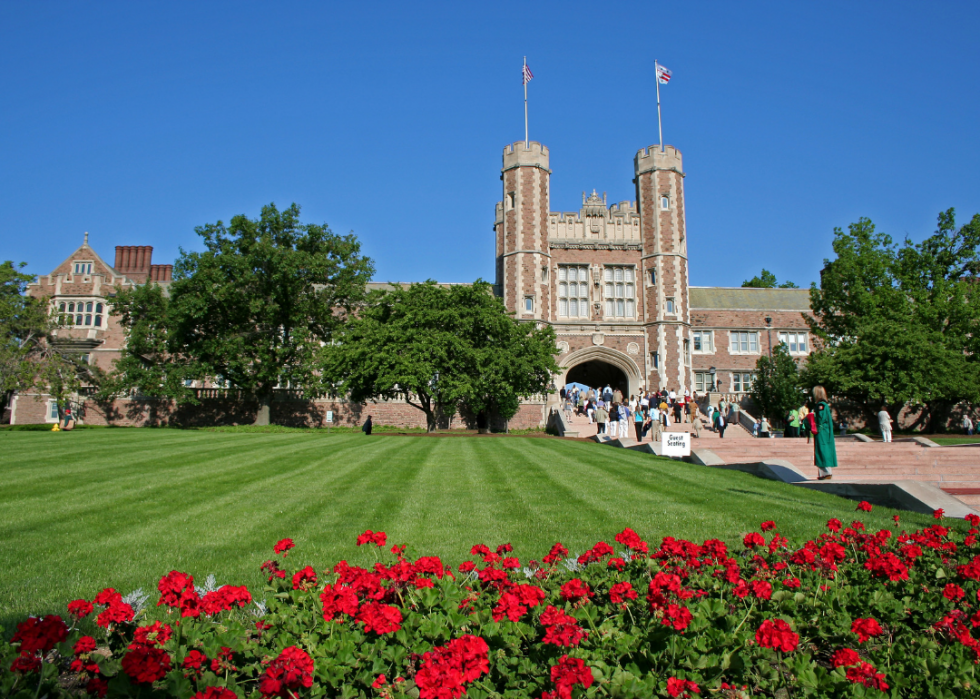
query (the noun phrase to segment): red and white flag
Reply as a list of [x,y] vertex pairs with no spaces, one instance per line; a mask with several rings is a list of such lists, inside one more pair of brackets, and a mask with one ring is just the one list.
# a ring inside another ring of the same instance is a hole
[[525,85],[533,79],[533,75],[528,65],[524,63],[523,70],[523,84]]
[[671,71],[662,65],[656,64],[656,70],[657,78],[661,84],[665,84],[669,83],[672,75]]

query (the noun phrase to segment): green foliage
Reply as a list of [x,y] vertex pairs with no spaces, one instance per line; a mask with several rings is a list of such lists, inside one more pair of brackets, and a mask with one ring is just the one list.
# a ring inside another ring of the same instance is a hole
[[743,281],[742,287],[765,288],[800,288],[793,282],[788,280],[778,285],[776,275],[763,267],[760,275],[753,277],[752,279]]
[[362,255],[355,235],[337,236],[325,225],[300,223],[297,204],[280,211],[272,204],[264,207],[257,221],[242,215],[233,217],[227,227],[221,221],[196,228],[206,248],[201,252],[182,252],[176,264],[168,299],[151,285],[123,296],[121,306],[128,326],[136,337],[116,372],[114,388],[135,387],[147,394],[188,399],[183,379],[220,376],[236,387],[258,396],[260,407],[255,424],[267,424],[272,393],[277,384],[301,390],[310,398],[325,390],[315,361],[322,347],[365,298],[365,286],[374,271],[371,261]]
[[98,372],[81,361],[80,355],[55,336],[56,320],[50,313],[47,299],[38,299],[26,295],[27,285],[34,281],[34,276],[19,272],[11,260],[0,264],[0,399],[0,412],[12,391],[37,388],[55,397],[61,406],[71,394],[78,390],[83,381],[93,382],[99,380]]
[[751,394],[753,400],[763,414],[771,421],[781,422],[789,411],[803,405],[806,400],[806,393],[802,386],[798,367],[784,344],[780,343],[773,348],[771,358],[764,355],[759,358],[756,367],[756,377]]
[[507,419],[517,411],[520,397],[545,392],[558,368],[555,359],[555,335],[550,326],[540,328],[513,320],[487,283],[479,280],[472,285],[441,286],[432,281],[378,292],[360,314],[351,320],[338,337],[339,342],[324,350],[324,375],[335,381],[337,392],[346,392],[354,403],[376,398],[401,398],[425,413],[430,431],[436,428],[439,412],[453,413],[463,404],[475,413],[496,413]]
[[894,418],[905,403],[925,406],[927,419],[943,417],[950,406],[962,400],[980,400],[980,360],[977,327],[980,317],[980,288],[977,277],[980,267],[980,214],[957,230],[953,209],[939,215],[937,231],[918,245],[906,240],[899,248],[888,235],[876,231],[872,221],[862,218],[845,232],[835,228],[834,261],[826,261],[820,288],[811,286],[811,306],[815,318],[808,320],[821,345],[810,358],[803,376],[806,385],[824,384],[834,395],[845,397],[876,412],[879,405],[886,404]]
[[171,351],[170,330],[170,300],[160,285],[151,282],[119,293],[113,303],[113,313],[127,332],[126,348],[115,363],[113,372],[102,382],[97,398],[107,400],[120,392],[137,391],[140,395],[154,398],[171,397],[180,402],[196,402],[195,393],[185,387],[184,380],[202,375],[202,368],[186,358]]

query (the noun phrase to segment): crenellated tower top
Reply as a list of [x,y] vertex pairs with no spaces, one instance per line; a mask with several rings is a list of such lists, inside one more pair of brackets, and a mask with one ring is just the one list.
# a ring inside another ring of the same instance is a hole
[[503,156],[503,171],[518,167],[537,167],[550,173],[549,164],[549,149],[538,142],[532,141],[526,144],[523,140],[504,147]]
[[663,153],[658,146],[654,145],[639,150],[634,160],[636,175],[646,172],[662,170],[671,170],[684,176],[681,152],[671,145],[666,145]]

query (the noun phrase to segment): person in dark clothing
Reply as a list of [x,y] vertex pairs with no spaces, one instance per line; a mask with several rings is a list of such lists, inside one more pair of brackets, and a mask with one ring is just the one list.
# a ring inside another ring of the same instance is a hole
[[372,420],[372,416],[369,414],[366,420],[362,427],[362,432],[366,435],[370,436],[372,432],[373,427]]

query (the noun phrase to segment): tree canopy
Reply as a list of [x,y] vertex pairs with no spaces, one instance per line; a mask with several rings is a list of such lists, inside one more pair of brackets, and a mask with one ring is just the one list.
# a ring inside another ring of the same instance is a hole
[[168,297],[150,285],[122,296],[120,307],[134,337],[116,373],[122,384],[134,384],[149,395],[186,396],[182,383],[185,378],[221,377],[232,385],[256,396],[260,405],[255,424],[268,424],[272,393],[277,386],[290,386],[311,397],[325,390],[316,361],[322,348],[365,298],[366,284],[373,272],[373,262],[360,254],[360,245],[354,235],[337,236],[325,225],[300,223],[297,204],[280,212],[273,203],[262,208],[259,220],[235,215],[227,226],[220,221],[195,228],[205,247],[201,252],[180,251]]
[[425,414],[429,431],[435,430],[439,411],[453,413],[461,406],[488,418],[492,412],[508,420],[518,410],[519,398],[545,392],[557,369],[554,330],[516,321],[493,294],[491,285],[480,280],[471,285],[442,286],[430,281],[378,292],[367,306],[342,329],[337,343],[325,349],[324,374],[335,379],[337,392],[347,392],[354,403],[375,398],[401,398]]
[[782,422],[790,410],[801,407],[806,401],[806,394],[801,384],[798,366],[790,354],[785,344],[781,343],[773,348],[771,357],[763,355],[758,359],[756,367],[756,377],[752,387],[751,396],[759,411],[771,421]]
[[47,299],[39,299],[26,295],[27,286],[34,281],[35,276],[18,271],[25,264],[15,265],[11,260],[0,264],[0,413],[5,407],[12,391],[41,387],[58,401],[60,410],[68,396],[77,391],[84,379],[94,379],[92,369],[82,361],[79,353],[66,350],[53,335],[59,324],[59,319],[52,316]]
[[811,285],[811,307],[815,317],[808,321],[821,346],[810,357],[803,376],[807,385],[823,384],[835,395],[850,399],[872,413],[884,404],[894,418],[906,403],[923,406],[922,421],[943,420],[952,406],[963,400],[975,402],[980,398],[980,337],[977,332],[980,321],[980,287],[977,276],[980,271],[980,214],[958,229],[953,208],[939,214],[936,232],[918,244],[907,239],[898,247],[889,236],[876,230],[872,222],[864,217],[844,231],[835,228],[834,261],[826,260],[820,287]]
[[782,284],[778,283],[775,274],[768,270],[763,268],[760,275],[758,275],[749,280],[743,281],[741,287],[766,288],[799,288],[793,281],[784,281]]

